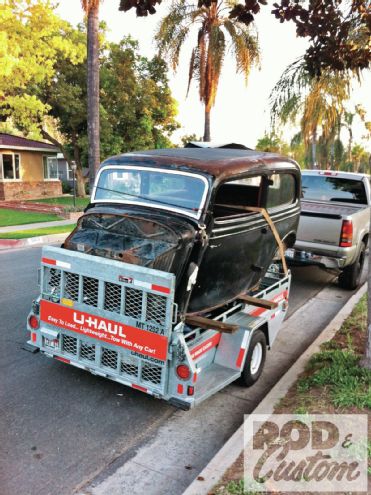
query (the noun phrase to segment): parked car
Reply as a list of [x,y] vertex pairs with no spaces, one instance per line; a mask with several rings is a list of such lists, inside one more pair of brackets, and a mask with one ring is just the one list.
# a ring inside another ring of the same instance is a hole
[[294,248],[286,252],[287,258],[299,264],[315,264],[327,268],[334,268],[340,270],[339,279],[340,286],[347,289],[354,289],[359,286],[364,263],[370,227],[370,184],[369,177],[365,174],[328,171],[303,170],[302,175],[302,208],[296,242]]
[[277,244],[273,234],[261,212],[248,210],[252,207],[266,208],[286,248],[294,245],[300,210],[300,169],[293,160],[279,155],[238,148],[200,148],[195,145],[191,147],[128,153],[107,159],[99,169],[90,203],[75,229],[65,241],[64,248],[171,273],[176,276],[176,300],[180,314],[188,314],[209,312],[226,304],[256,285],[263,278],[277,251]]

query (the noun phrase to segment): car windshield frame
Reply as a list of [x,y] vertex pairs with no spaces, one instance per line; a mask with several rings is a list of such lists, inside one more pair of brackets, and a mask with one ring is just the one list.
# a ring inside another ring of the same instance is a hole
[[[91,198],[91,203],[112,203],[127,204],[147,207],[176,212],[193,218],[199,220],[203,211],[209,190],[209,182],[204,175],[195,173],[178,170],[172,170],[160,167],[151,167],[129,164],[131,165],[111,164],[102,167],[98,172],[94,185]],[[181,206],[173,205],[169,202],[152,199],[145,200],[138,194],[138,200],[131,200],[126,198],[120,199],[111,199],[113,198],[102,199],[96,198],[97,193],[99,190],[99,181],[102,173],[108,170],[115,172],[122,172],[126,170],[137,171],[146,171],[181,176],[188,176],[202,181],[204,185],[204,188],[199,205],[196,211]]]

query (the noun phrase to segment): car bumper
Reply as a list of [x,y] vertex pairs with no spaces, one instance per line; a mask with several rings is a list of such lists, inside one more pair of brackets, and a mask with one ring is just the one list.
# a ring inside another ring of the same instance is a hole
[[347,257],[336,257],[320,255],[314,254],[308,251],[305,251],[293,249],[288,249],[285,254],[287,261],[295,265],[318,265],[326,268],[333,269],[343,269],[346,264]]

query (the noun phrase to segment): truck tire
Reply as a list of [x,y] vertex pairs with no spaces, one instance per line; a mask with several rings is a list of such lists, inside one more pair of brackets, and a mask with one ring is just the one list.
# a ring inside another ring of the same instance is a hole
[[248,387],[253,385],[257,381],[261,374],[263,370],[266,356],[266,338],[262,330],[258,329],[253,333],[249,346],[243,370],[242,369],[241,379],[244,386]]
[[362,240],[361,245],[356,261],[352,264],[344,268],[344,269],[339,276],[338,280],[340,287],[349,290],[354,290],[359,286],[364,263],[365,259],[366,245]]

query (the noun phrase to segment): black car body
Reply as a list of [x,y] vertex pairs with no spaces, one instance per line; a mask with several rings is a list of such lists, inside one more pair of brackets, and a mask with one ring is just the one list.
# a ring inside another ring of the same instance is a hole
[[178,148],[129,153],[110,158],[103,162],[97,175],[91,201],[76,228],[63,244],[65,248],[170,272],[176,275],[176,299],[181,315],[209,312],[230,302],[256,285],[266,272],[278,248],[272,232],[261,213],[249,211],[249,207],[266,208],[285,246],[290,248],[295,242],[300,210],[300,169],[293,160],[279,155],[244,149],[200,148]]

